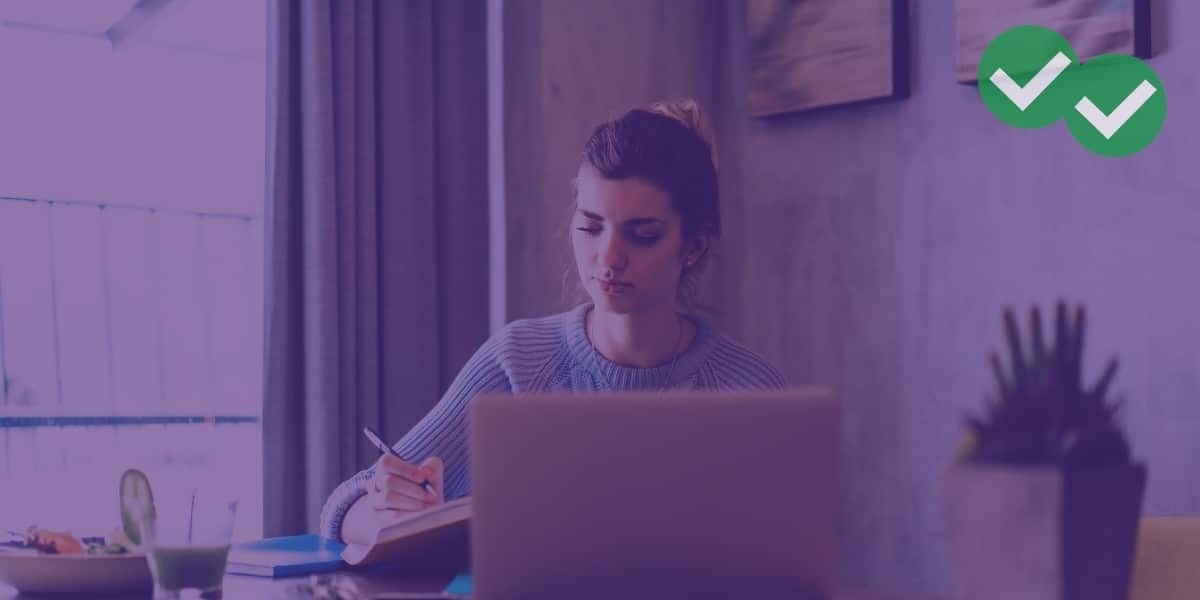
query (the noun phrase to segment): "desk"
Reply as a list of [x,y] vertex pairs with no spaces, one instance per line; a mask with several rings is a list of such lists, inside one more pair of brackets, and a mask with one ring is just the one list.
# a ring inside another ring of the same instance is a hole
[[[419,578],[350,572],[343,575],[352,578],[359,589],[367,594],[382,592],[419,592],[435,594],[440,593],[453,576]],[[226,591],[225,600],[241,600],[243,593],[246,598],[279,599],[298,597],[304,597],[300,595],[287,596],[288,589],[305,578],[272,580],[234,576],[226,578]],[[850,591],[836,595],[835,600],[947,600],[922,596],[872,593],[868,591]],[[251,579],[258,579],[258,581],[246,581]]]
[[[1143,520],[1139,532],[1139,544],[1135,575],[1130,596],[1131,600],[1193,600],[1200,596],[1196,591],[1200,586],[1200,518],[1148,518]],[[351,579],[360,590],[368,595],[381,592],[439,593],[452,578],[453,573],[416,576],[409,574],[368,571],[348,571],[340,574]],[[306,597],[294,592],[296,586],[307,581],[306,577],[276,579],[230,575],[225,578],[225,600],[280,600]],[[836,600],[948,600],[925,596],[851,591],[837,595]],[[18,596],[9,588],[0,586],[0,600],[23,600],[36,597]],[[149,593],[140,595],[109,597],[113,600],[145,600]],[[70,596],[58,596],[62,600],[72,600]],[[90,595],[74,597],[91,599]]]
[[[348,571],[339,574],[353,580],[357,588],[368,596],[380,592],[404,592],[438,594],[451,579],[452,575],[426,575],[418,576],[389,573]],[[223,600],[284,600],[312,598],[306,594],[297,592],[296,586],[305,582],[308,577],[284,578],[275,579],[235,575],[228,575],[225,579]],[[876,593],[867,591],[847,591],[836,596],[834,600],[946,600],[927,596]],[[0,600],[22,600],[48,597],[13,595],[9,588],[0,588]],[[139,595],[105,596],[105,600],[147,600],[151,595],[147,592]],[[96,600],[92,595],[75,596],[53,596],[57,600]]]
[[[223,600],[275,600],[312,598],[310,594],[300,592],[297,587],[307,582],[308,576],[277,579],[237,575],[227,575],[224,580],[223,591]],[[337,575],[350,578],[358,589],[368,595],[384,591],[391,592],[406,592],[438,594],[442,591],[454,575],[425,575],[419,576],[369,572],[364,573],[347,571]],[[95,594],[40,596],[17,594],[10,588],[0,585],[0,600],[25,600],[53,598],[57,600],[95,600]],[[104,600],[148,600],[152,594],[148,591],[139,594],[105,595]]]

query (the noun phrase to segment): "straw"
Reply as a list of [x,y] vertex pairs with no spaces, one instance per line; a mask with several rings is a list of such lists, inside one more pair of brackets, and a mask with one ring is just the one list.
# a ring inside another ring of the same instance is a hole
[[194,511],[195,507],[197,490],[193,488],[191,496],[191,501],[189,513],[189,518],[187,539],[187,543],[191,544],[192,538]]

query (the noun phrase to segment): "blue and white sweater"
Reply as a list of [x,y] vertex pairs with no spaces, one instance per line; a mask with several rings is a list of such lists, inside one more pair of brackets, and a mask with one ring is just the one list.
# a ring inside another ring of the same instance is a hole
[[[650,368],[624,367],[606,359],[592,347],[585,330],[585,318],[592,305],[586,303],[564,313],[541,318],[516,320],[484,343],[463,367],[437,405],[394,446],[401,458],[416,463],[435,455],[445,463],[444,483],[446,500],[470,494],[466,419],[471,401],[480,392],[508,392],[641,390],[662,388],[708,390],[768,389],[785,387],[784,377],[760,356],[713,329],[703,318],[689,317],[698,325],[692,343],[678,356],[673,369],[668,365]],[[374,469],[366,468],[338,486],[327,500],[321,514],[320,534],[340,541],[342,522],[351,505],[365,494]]]

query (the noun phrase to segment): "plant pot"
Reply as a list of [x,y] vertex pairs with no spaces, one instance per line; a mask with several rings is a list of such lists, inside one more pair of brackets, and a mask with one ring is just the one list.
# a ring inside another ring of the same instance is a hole
[[944,483],[950,574],[958,600],[1128,600],[1146,472],[1144,465],[1068,470],[1054,468],[956,464],[947,471]]

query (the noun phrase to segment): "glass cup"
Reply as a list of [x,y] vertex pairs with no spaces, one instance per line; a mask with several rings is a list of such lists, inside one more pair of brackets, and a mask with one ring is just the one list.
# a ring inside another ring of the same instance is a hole
[[156,514],[153,518],[142,516],[143,543],[154,582],[154,599],[159,600],[180,600],[188,598],[217,599],[222,598],[222,587],[237,508],[237,501],[227,496],[195,492],[180,501],[155,506]]

